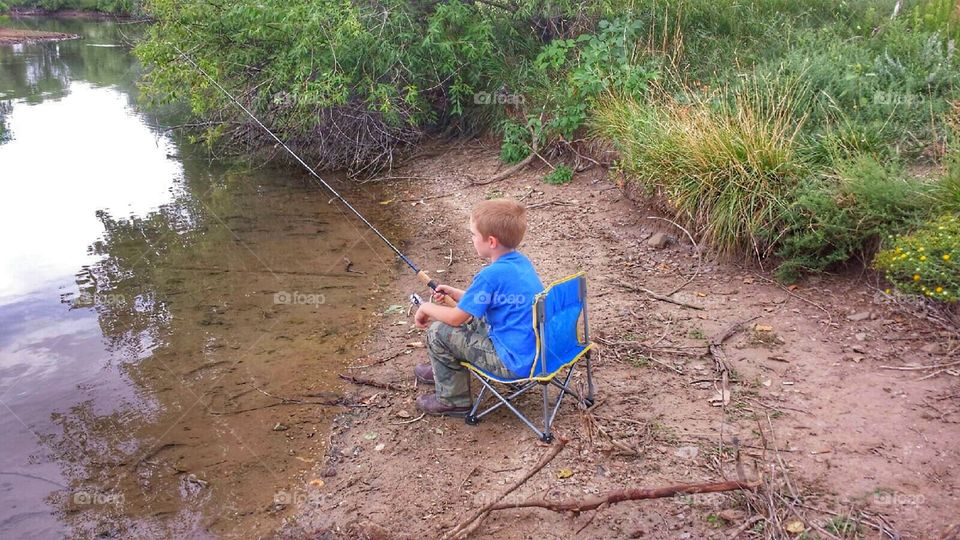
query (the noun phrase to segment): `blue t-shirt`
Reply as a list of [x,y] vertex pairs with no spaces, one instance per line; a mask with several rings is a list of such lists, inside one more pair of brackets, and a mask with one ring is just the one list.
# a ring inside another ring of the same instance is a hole
[[503,255],[475,275],[471,284],[458,303],[459,308],[477,318],[485,317],[490,329],[490,336],[498,356],[506,367],[517,376],[528,377],[536,352],[536,345],[533,323],[532,307],[535,295],[542,292],[544,288],[532,264],[523,254],[514,250]]

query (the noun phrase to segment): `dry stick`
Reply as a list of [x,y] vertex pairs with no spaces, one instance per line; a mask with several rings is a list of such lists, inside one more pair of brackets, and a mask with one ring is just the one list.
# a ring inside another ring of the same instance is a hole
[[378,360],[372,363],[358,366],[348,366],[347,369],[363,369],[380,365],[389,361],[405,353],[408,349],[403,349],[395,353],[384,358]]
[[621,280],[617,280],[618,283],[625,288],[638,292],[642,292],[655,299],[662,301],[697,310],[703,310],[706,309],[702,306],[691,304],[665,296],[645,288],[629,284]]
[[782,285],[761,275],[754,272],[753,274],[760,279],[776,286],[790,295],[821,310],[827,315],[829,325],[833,322],[832,316],[828,310],[821,305],[795,293]]
[[360,378],[344,374],[339,374],[339,378],[357,385],[362,385],[394,391],[398,391],[403,390],[403,387],[399,385],[388,383],[384,383],[368,379]]
[[669,297],[683,289],[685,287],[698,277],[700,273],[702,265],[702,256],[700,248],[688,230],[671,220],[665,218],[653,216],[647,216],[646,219],[666,221],[684,232],[693,246],[697,254],[698,265],[693,275],[685,282],[668,293],[665,296]]
[[709,345],[709,354],[713,357],[718,374],[721,376],[721,389],[720,393],[722,405],[724,406],[728,405],[730,400],[729,381],[729,369],[726,362],[726,356],[722,347],[723,343],[737,332],[745,324],[760,317],[756,316],[749,319],[736,323],[732,326],[718,339],[712,340]]
[[472,514],[468,518],[446,533],[442,538],[446,540],[454,538],[465,538],[476,529],[498,502],[518,488],[555,458],[564,448],[568,440],[557,433],[556,442],[540,460],[537,464],[487,505]]
[[734,531],[728,538],[728,540],[734,540],[740,536],[740,535],[757,522],[762,520],[763,516],[755,515],[750,518]]
[[686,495],[734,491],[739,490],[751,490],[760,485],[759,481],[746,481],[730,481],[695,484],[686,484],[657,488],[628,488],[609,491],[603,495],[591,496],[580,499],[572,499],[557,501],[549,501],[541,497],[513,503],[499,503],[492,506],[489,510],[495,510],[538,507],[560,512],[581,512],[595,509],[603,505],[610,505],[625,501],[644,500],[673,497],[679,495]]
[[940,369],[958,365],[960,365],[960,361],[943,364],[938,364],[922,366],[905,366],[901,367],[893,366],[879,366],[880,369],[904,371],[914,371],[934,369]]

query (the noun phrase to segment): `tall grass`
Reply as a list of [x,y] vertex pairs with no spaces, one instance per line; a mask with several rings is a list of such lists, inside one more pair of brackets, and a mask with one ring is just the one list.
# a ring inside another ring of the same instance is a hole
[[702,238],[723,254],[753,253],[759,256],[765,255],[770,245],[766,231],[774,229],[784,210],[784,202],[807,173],[807,168],[799,157],[797,136],[805,118],[795,110],[796,97],[805,90],[798,84],[775,86],[763,80],[737,89],[705,94],[688,91],[680,99],[661,94],[653,103],[626,96],[610,97],[599,104],[592,123],[595,134],[613,141],[621,154],[620,167],[642,184],[662,196],[676,209],[677,217],[695,227]]

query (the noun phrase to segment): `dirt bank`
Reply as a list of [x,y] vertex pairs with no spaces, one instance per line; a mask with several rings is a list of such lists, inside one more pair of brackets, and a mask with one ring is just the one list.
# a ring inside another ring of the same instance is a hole
[[[933,538],[960,517],[960,412],[960,380],[956,365],[934,370],[911,368],[957,362],[958,336],[893,306],[870,274],[816,277],[786,289],[751,267],[699,258],[687,240],[658,250],[647,239],[657,231],[685,237],[644,204],[631,199],[600,169],[581,173],[567,186],[544,185],[541,170],[530,169],[499,183],[476,187],[469,178],[487,178],[498,169],[496,148],[475,141],[420,160],[401,173],[426,179],[392,184],[390,203],[416,233],[404,249],[441,281],[464,287],[481,265],[469,242],[466,224],[469,208],[480,199],[502,195],[521,199],[529,208],[529,230],[522,248],[547,282],[583,268],[590,279],[591,332],[599,345],[595,365],[599,402],[590,412],[565,403],[555,429],[570,441],[558,457],[505,500],[521,501],[530,497],[577,498],[625,487],[652,487],[737,478],[735,438],[746,477],[764,477],[767,486],[751,499],[742,494],[716,494],[622,503],[579,514],[560,514],[539,508],[493,512],[475,534],[500,538],[563,537],[725,538],[744,525],[743,539],[790,528],[823,538],[851,536],[853,526],[864,537]],[[295,503],[277,507],[287,517],[287,537],[437,537],[518,479],[547,451],[529,430],[504,411],[474,427],[458,419],[419,417],[414,405],[416,396],[432,389],[414,386],[413,365],[426,361],[423,333],[413,327],[410,316],[389,304],[406,304],[404,294],[422,289],[408,272],[396,281],[394,299],[381,306],[380,322],[350,374],[398,386],[395,391],[355,385],[346,389],[363,405],[337,417],[325,458],[292,489]],[[724,407],[710,404],[722,388],[707,345],[740,321],[744,327],[724,342],[730,381],[730,402]],[[663,294],[687,283],[673,298],[704,309],[685,308],[621,286],[624,282]],[[774,508],[755,521],[758,507]]]
[[0,45],[13,44],[41,41],[59,41],[75,39],[79,39],[81,35],[56,32],[22,29],[6,28],[0,27]]

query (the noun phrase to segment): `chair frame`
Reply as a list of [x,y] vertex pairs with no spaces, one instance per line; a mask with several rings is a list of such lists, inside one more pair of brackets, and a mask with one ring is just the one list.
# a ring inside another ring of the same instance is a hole
[[[529,377],[506,380],[497,379],[480,371],[466,362],[461,362],[482,385],[473,406],[464,419],[467,424],[476,425],[485,417],[504,405],[514,414],[544,442],[549,443],[554,439],[551,429],[563,399],[568,394],[589,407],[594,404],[594,390],[591,357],[594,344],[589,341],[589,326],[585,272],[579,272],[552,283],[541,293],[536,296],[533,305],[533,323],[537,336],[537,348],[535,360]],[[586,347],[574,358],[551,373],[546,372],[549,344],[546,338],[546,317],[543,303],[552,287],[573,279],[579,279],[579,295],[582,305],[583,339],[577,341]],[[543,404],[543,422],[541,430],[511,402],[538,385],[542,386]],[[585,360],[587,377],[587,395],[583,396],[569,387],[575,367],[581,359]],[[498,402],[478,413],[486,395],[488,391]],[[552,385],[560,390],[552,404],[549,390]],[[506,385],[508,392],[501,393],[491,383]],[[562,383],[558,381],[556,376],[567,370]]]

